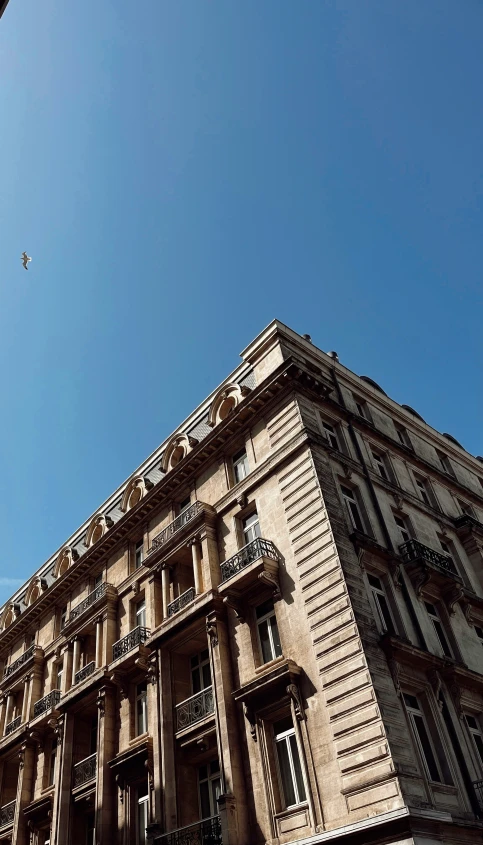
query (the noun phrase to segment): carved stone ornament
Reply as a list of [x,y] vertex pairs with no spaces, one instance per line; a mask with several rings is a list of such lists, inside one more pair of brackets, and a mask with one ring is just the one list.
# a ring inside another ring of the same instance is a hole
[[456,682],[452,682],[450,686],[450,692],[455,708],[457,715],[460,720],[464,719],[464,715],[462,701],[462,689]]
[[206,625],[206,631],[210,639],[213,646],[218,645],[217,626],[215,620],[207,620]]
[[393,500],[394,498],[395,505],[398,510],[402,510],[404,505],[404,500],[402,496],[396,493],[393,494]]
[[463,613],[467,622],[470,627],[474,627],[475,624],[477,624],[477,620],[473,616],[472,612],[473,610],[472,606],[470,602],[465,602],[467,603],[462,604]]
[[110,676],[111,682],[115,684],[118,688],[120,693],[120,697],[121,701],[128,698],[129,690],[129,686],[123,674],[115,671]]
[[254,714],[251,708],[244,702],[243,709],[244,715],[250,726],[250,732],[253,740],[257,743],[256,723],[256,719]]
[[37,746],[39,753],[43,753],[44,743],[44,737],[39,731],[33,730],[29,732],[29,737]]
[[47,723],[49,727],[53,730],[59,742],[63,738],[64,724],[64,716],[62,715],[57,718],[50,719]]
[[423,590],[429,581],[431,577],[431,570],[427,566],[422,566],[415,584],[415,588],[418,599],[421,599]]
[[152,763],[148,757],[144,762],[145,768],[147,769],[148,773],[148,779],[150,790],[154,790],[154,773]]
[[123,804],[124,800],[124,792],[125,786],[124,779],[120,773],[117,773],[115,777],[115,781],[119,791],[119,799],[121,804]]
[[100,719],[101,718],[103,718],[105,714],[105,692],[104,690],[100,690],[97,697],[96,702],[99,712]]
[[247,505],[247,495],[244,491],[244,493],[239,494],[236,499],[237,504],[240,509],[244,509]]
[[244,624],[245,619],[242,607],[240,602],[234,597],[229,594],[223,598],[223,603],[228,607],[232,609],[235,613],[237,620]]
[[275,601],[281,598],[281,594],[278,579],[275,575],[268,571],[264,571],[260,572],[258,576],[259,580],[270,587],[272,590],[273,596],[273,600]]
[[400,665],[397,660],[393,659],[389,659],[389,669],[392,677],[396,692],[396,695],[400,698],[402,693],[401,692],[400,672],[401,670]]
[[19,768],[22,770],[24,766],[25,758],[26,745],[24,742],[21,747],[18,753],[19,763]]
[[402,572],[401,567],[400,565],[396,565],[393,571],[392,576],[393,582],[395,587],[399,589],[402,587]]
[[289,684],[286,688],[287,693],[293,701],[295,714],[297,720],[301,721],[305,721],[305,713],[303,707],[299,689],[296,684]]
[[464,599],[464,594],[463,587],[459,584],[455,584],[452,589],[444,594],[444,600],[447,607],[450,615],[454,615],[455,611],[456,604]]
[[352,470],[349,466],[345,465],[344,465],[342,470],[344,476],[347,480],[351,480],[353,474]]

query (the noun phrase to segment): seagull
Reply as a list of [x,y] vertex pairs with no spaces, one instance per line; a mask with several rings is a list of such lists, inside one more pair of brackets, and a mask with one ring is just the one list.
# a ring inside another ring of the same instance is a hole
[[33,259],[26,254],[25,250],[22,254],[21,259],[23,266],[26,270],[28,270],[28,266],[26,265]]

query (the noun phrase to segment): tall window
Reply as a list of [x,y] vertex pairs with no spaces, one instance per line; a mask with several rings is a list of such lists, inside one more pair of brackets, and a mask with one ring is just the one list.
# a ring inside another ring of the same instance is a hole
[[201,653],[192,656],[190,661],[191,675],[191,682],[192,694],[194,695],[211,686],[212,685],[209,655],[208,649],[204,649]]
[[409,522],[406,517],[394,514],[394,519],[395,523],[399,529],[403,543],[408,542],[411,538],[411,534]]
[[184,500],[180,502],[179,506],[180,514],[184,512],[190,507],[191,503],[191,497],[189,496],[184,499]]
[[134,561],[136,570],[142,566],[144,557],[144,542],[142,538],[136,542],[134,552]]
[[49,763],[48,784],[50,786],[54,784],[55,780],[55,767],[57,751],[57,739],[52,740]]
[[135,605],[135,614],[136,620],[135,627],[141,627],[146,628],[146,603],[144,599],[140,601]]
[[357,411],[359,416],[371,422],[371,417],[369,409],[367,404],[364,400],[355,398],[355,403]]
[[409,435],[407,431],[403,426],[395,425],[397,437],[400,443],[404,446],[411,449],[413,448]]
[[147,683],[146,681],[136,685],[136,722],[137,736],[146,733],[148,729],[147,697]]
[[396,634],[396,630],[385,592],[382,582],[378,577],[372,574],[368,573],[367,577],[370,586],[376,612],[377,622],[379,629],[383,632],[387,632],[391,634]]
[[383,455],[376,452],[372,452],[374,463],[377,471],[382,478],[387,481],[391,481],[389,470],[387,464],[386,466],[387,458]]
[[249,472],[248,460],[247,455],[245,449],[242,449],[233,456],[232,460],[233,464],[233,468],[235,483],[239,482],[247,476]]
[[462,514],[474,517],[474,511],[471,505],[457,498],[457,502]]
[[365,533],[365,529],[359,505],[354,490],[345,486],[341,486],[341,490],[349,515],[351,523],[354,529],[363,533]]
[[90,735],[89,739],[90,751],[90,755],[91,755],[97,752],[97,745],[98,725],[98,721],[96,716],[91,720],[90,727]]
[[425,606],[429,617],[431,621],[439,643],[443,655],[452,658],[453,654],[446,636],[442,622],[437,609],[432,603],[425,602]]
[[257,627],[259,640],[263,663],[266,663],[282,655],[282,651],[273,601],[269,600],[260,605],[256,609]]
[[218,814],[218,805],[217,801],[221,793],[220,769],[218,759],[206,765],[201,766],[198,771],[199,785],[199,794],[201,819],[210,818]]
[[146,783],[138,786],[136,791],[137,805],[136,843],[136,845],[143,845],[147,842],[146,829],[149,823],[149,803],[148,784]]
[[63,661],[62,661],[56,664],[56,687],[58,690],[62,690],[62,683],[63,671],[64,667],[63,665]]
[[287,717],[273,724],[279,771],[282,790],[285,807],[293,806],[306,801],[306,793],[294,727],[291,717]]
[[102,571],[98,573],[95,578],[94,589],[96,589],[103,584],[103,571],[101,570]]
[[244,541],[244,545],[245,545],[260,537],[261,535],[259,520],[257,512],[254,512],[248,517],[244,519],[242,523],[243,529]]
[[454,471],[448,456],[441,452],[437,451],[437,455],[442,469],[445,473],[450,475],[454,477]]
[[437,763],[437,759],[427,726],[426,721],[421,709],[417,698],[414,695],[404,694],[404,700],[413,731],[424,766],[427,777],[432,781],[442,783],[442,777]]
[[433,507],[434,505],[434,500],[432,492],[429,483],[428,479],[420,476],[415,476],[415,480],[419,495],[423,502],[427,505]]
[[453,571],[456,573],[458,572],[455,562],[455,552],[452,546],[449,541],[439,539],[440,545],[442,550],[450,559],[450,565]]
[[60,629],[62,630],[65,626],[67,622],[67,605],[66,605],[61,609],[60,622]]
[[331,447],[341,452],[340,444],[337,432],[335,427],[331,424],[323,420],[322,421],[322,428],[326,438]]
[[483,646],[483,628],[479,626],[475,626],[474,625],[476,634],[480,641]]
[[482,768],[483,768],[483,737],[481,728],[476,718],[472,715],[466,714],[465,719],[468,729],[470,733],[477,753],[477,757]]
[[95,845],[95,813],[89,813],[86,817],[86,845]]

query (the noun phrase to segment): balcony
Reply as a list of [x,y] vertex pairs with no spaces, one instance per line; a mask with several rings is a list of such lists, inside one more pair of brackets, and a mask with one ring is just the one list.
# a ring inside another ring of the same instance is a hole
[[52,690],[52,691],[34,704],[34,718],[46,713],[53,708],[59,703],[61,696],[60,690]]
[[278,579],[278,564],[279,556],[273,542],[260,538],[256,538],[241,549],[234,555],[220,565],[221,577],[221,583],[218,588],[219,592],[224,598],[225,603],[234,608],[239,619],[243,619],[243,612],[239,603],[242,597],[247,598],[249,593],[258,594],[263,586],[268,586],[272,593],[274,598],[280,598],[280,593]]
[[182,702],[176,705],[176,730],[180,731],[198,722],[214,712],[214,700],[212,687],[210,686],[199,692]]
[[263,557],[271,559],[278,562],[278,555],[272,542],[261,538],[257,538],[249,543],[233,556],[225,562],[220,565],[222,584],[255,561]]
[[194,600],[195,596],[195,590],[193,586],[183,593],[176,599],[168,604],[167,608],[168,612],[168,618],[172,616],[177,613]]
[[416,562],[424,565],[429,564],[429,566],[438,570],[442,573],[451,577],[459,578],[452,558],[445,554],[434,550],[428,547],[416,540],[412,539],[398,547],[403,558],[404,564]]
[[69,617],[68,624],[75,620],[105,595],[108,585],[104,582],[99,585],[82,601],[71,610]]
[[8,735],[12,733],[20,727],[21,723],[21,716],[19,716],[5,726],[5,735]]
[[33,658],[35,649],[35,645],[31,645],[25,652],[10,665],[5,668],[4,676],[4,680],[8,678],[16,672],[20,668],[29,662]]
[[220,817],[217,815],[188,826],[172,831],[154,839],[153,845],[222,845],[222,837]]
[[15,815],[16,803],[15,799],[9,803],[0,808],[0,828],[13,823]]
[[138,626],[117,642],[113,644],[113,662],[145,642],[150,637],[150,631],[144,627]]
[[95,752],[94,754],[74,765],[73,772],[73,784],[74,788],[81,786],[96,778],[97,764],[97,755]]
[[480,813],[480,817],[483,817],[483,779],[473,782],[473,787],[475,792],[476,798],[479,808]]
[[176,534],[189,523],[199,514],[203,507],[202,502],[196,501],[182,512],[157,535],[153,538],[151,548],[149,554],[159,550]]
[[94,673],[96,666],[95,661],[92,661],[84,667],[76,672],[74,678],[74,684],[77,684],[83,681],[88,677]]

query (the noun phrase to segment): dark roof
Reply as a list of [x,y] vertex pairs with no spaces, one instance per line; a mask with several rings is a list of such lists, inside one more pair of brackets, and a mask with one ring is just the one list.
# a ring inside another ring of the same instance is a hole
[[8,0],[0,0],[0,19],[8,4]]

